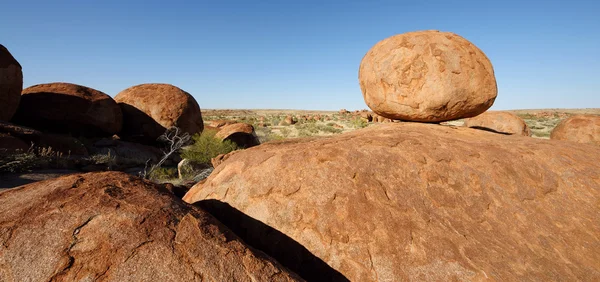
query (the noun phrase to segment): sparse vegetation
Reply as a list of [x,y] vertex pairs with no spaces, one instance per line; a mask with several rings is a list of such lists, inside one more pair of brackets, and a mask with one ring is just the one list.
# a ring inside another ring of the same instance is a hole
[[199,163],[210,163],[210,160],[220,154],[225,154],[238,149],[236,144],[228,140],[223,141],[215,137],[216,131],[214,130],[204,130],[202,134],[192,136],[193,144],[182,149],[181,156]]

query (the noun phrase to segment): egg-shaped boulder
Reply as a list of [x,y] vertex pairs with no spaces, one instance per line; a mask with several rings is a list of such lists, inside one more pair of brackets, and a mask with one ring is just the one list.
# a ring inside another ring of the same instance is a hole
[[481,114],[491,107],[497,95],[497,86],[491,62],[481,50],[464,38],[453,33],[429,30],[405,33],[382,40],[369,50],[360,63],[359,80],[365,103],[376,113],[389,119],[425,122],[438,122],[471,117]]

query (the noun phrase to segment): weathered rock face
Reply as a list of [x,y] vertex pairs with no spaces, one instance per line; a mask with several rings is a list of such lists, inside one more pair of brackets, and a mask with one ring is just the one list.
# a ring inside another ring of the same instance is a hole
[[[352,281],[468,281],[488,279],[497,281],[600,280],[600,266],[600,218],[597,211],[600,198],[600,146],[552,141],[429,124],[411,123],[385,123],[325,139],[307,139],[265,144],[236,153],[214,171],[204,184],[195,186],[183,197],[186,202],[222,202],[290,237]],[[302,276],[302,267],[297,268],[284,264]],[[274,258],[283,263],[281,258],[271,254]],[[268,253],[278,251],[262,249]]]
[[492,65],[484,53],[469,41],[453,33],[434,31],[418,31],[393,36],[381,41],[371,48],[361,61],[359,72],[359,80],[366,104],[376,113],[387,118],[412,121],[435,122],[471,117],[481,114],[491,107],[497,95],[497,87]]
[[202,132],[204,127],[200,107],[194,98],[188,93],[179,88],[169,84],[142,84],[125,89],[114,98],[119,104],[123,112],[123,129],[119,135],[126,139],[131,139],[137,141],[154,141],[169,128],[173,127],[177,127],[191,135]]
[[576,115],[561,121],[552,131],[550,138],[554,140],[564,140],[582,143],[586,143],[600,145],[600,116],[594,115]]
[[489,111],[475,117],[465,120],[464,126],[506,134],[512,134],[526,136],[530,136],[531,132],[525,121],[516,115],[508,112],[489,112]]
[[195,281],[199,280],[218,281],[294,281],[296,276],[265,255],[249,248],[239,239],[212,217],[200,209],[184,204],[164,188],[120,172],[71,175],[32,184],[0,193],[0,281],[90,281],[98,279],[109,281]]
[[11,119],[18,107],[20,101],[23,84],[23,80],[22,67],[9,51],[4,46],[0,44],[0,121],[7,121]]
[[122,125],[122,114],[120,108],[111,97],[97,90],[79,85],[61,82],[35,85],[23,90],[20,105],[12,121],[15,123],[54,133],[67,133],[92,137],[97,136],[110,136],[118,132]]
[[255,146],[260,144],[256,135],[254,131],[254,127],[252,125],[244,123],[238,123],[222,127],[220,131],[214,136],[222,140],[229,140],[237,144],[241,148],[247,148]]

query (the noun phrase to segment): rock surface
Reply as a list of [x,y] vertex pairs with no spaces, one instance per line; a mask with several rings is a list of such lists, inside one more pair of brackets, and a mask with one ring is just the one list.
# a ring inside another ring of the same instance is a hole
[[527,136],[531,136],[531,131],[523,119],[516,115],[508,112],[492,112],[488,111],[475,117],[471,118],[465,120],[464,126],[474,128],[500,133]]
[[220,154],[215,157],[211,159],[211,163],[214,169],[220,165],[224,162],[235,153],[240,152],[240,150],[236,150],[225,154]]
[[428,122],[437,122],[472,117],[485,112],[493,103],[497,95],[497,87],[492,65],[484,53],[469,41],[453,33],[429,30],[413,32],[396,35],[381,41],[371,48],[361,61],[359,72],[359,80],[365,102],[375,113],[388,118],[402,120]]
[[19,105],[19,101],[21,100],[21,90],[23,90],[23,71],[19,63],[8,50],[4,45],[0,44],[0,121],[9,121],[15,113]]
[[53,83],[34,85],[23,90],[20,105],[12,121],[20,125],[29,126],[41,130],[56,133],[66,133],[91,137],[100,136],[110,136],[118,132],[122,125],[122,113],[116,102],[110,96],[97,90],[84,86],[68,83],[57,82]]
[[562,140],[600,145],[600,116],[594,115],[576,115],[562,121],[555,127],[551,133],[550,139],[557,140]]
[[[600,218],[597,211],[600,198],[600,146],[536,139],[527,137],[497,134],[467,128],[415,123],[384,123],[329,138],[295,140],[265,144],[236,153],[228,159],[226,165],[218,166],[204,184],[194,186],[183,198],[188,202],[220,201],[290,237],[352,281],[468,281],[488,279],[494,281],[600,281]],[[294,268],[275,255],[278,251],[261,249],[303,277],[302,267]],[[269,240],[258,235],[258,240]]]
[[125,89],[114,98],[119,104],[123,112],[123,129],[119,136],[136,141],[154,141],[168,129],[172,127],[178,127],[183,131],[191,135],[202,132],[204,127],[200,108],[197,102],[190,94],[175,86],[168,84],[142,84]]
[[164,188],[125,174],[112,172],[71,175],[27,185],[0,193],[0,281],[245,281],[295,281],[296,277],[264,254],[250,249],[230,231],[208,214],[198,208],[186,205]]
[[11,119],[18,107],[20,101],[23,84],[23,80],[22,67],[12,55],[7,48],[0,44],[0,121],[7,121]]
[[224,140],[229,140],[237,144],[238,147],[243,148],[247,148],[255,146],[260,144],[254,130],[254,128],[252,125],[244,123],[237,123],[235,124],[227,125],[221,128],[219,132],[216,133],[215,137]]

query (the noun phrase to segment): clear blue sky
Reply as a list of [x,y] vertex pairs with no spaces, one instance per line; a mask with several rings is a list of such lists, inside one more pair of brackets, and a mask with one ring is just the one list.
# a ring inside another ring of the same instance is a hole
[[194,95],[202,108],[353,109],[366,108],[357,79],[358,67],[363,56],[375,43],[389,36],[410,31],[433,29],[455,32],[474,43],[487,54],[493,63],[499,88],[499,94],[493,109],[600,107],[600,1],[489,1],[485,0],[469,1],[376,1],[305,1],[279,0],[209,1],[101,0],[7,1],[1,3],[0,42],[6,46],[23,66],[25,86],[56,81],[72,82],[95,88],[113,96],[127,87],[146,82],[161,82],[174,84]]

